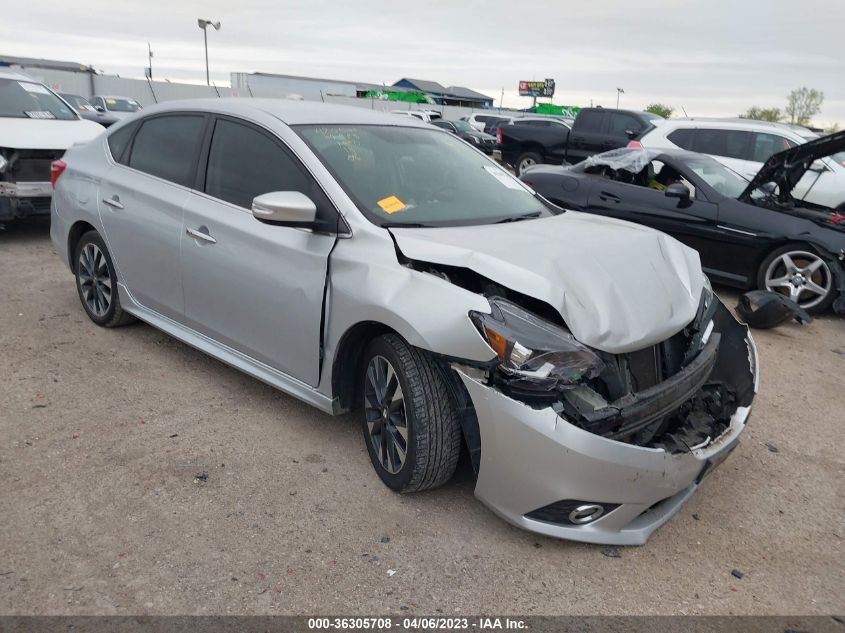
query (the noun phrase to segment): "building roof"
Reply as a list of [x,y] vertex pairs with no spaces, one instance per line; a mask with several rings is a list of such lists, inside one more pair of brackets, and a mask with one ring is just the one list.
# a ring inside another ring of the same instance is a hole
[[493,98],[465,87],[457,86],[452,86],[445,88],[445,90],[447,95],[467,99],[493,101]]
[[77,62],[61,61],[36,58],[30,58],[0,55],[0,66],[19,66],[39,68],[96,74],[94,68]]
[[412,84],[422,91],[431,93],[440,94],[445,93],[447,89],[437,82],[426,80],[422,80],[407,78],[403,78],[394,83],[398,83],[403,81]]
[[387,86],[383,84],[353,81],[342,79],[336,79],[322,78],[284,74],[260,72],[254,72],[252,73],[238,73],[249,76],[258,76],[285,79],[289,79],[351,85],[355,86],[357,90],[380,90],[389,89],[403,92],[410,90],[402,87]]

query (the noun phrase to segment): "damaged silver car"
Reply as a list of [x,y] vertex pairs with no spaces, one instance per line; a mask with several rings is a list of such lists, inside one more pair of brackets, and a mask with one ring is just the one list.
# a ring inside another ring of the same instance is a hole
[[94,322],[107,328],[139,319],[332,415],[358,408],[365,442],[378,477],[397,493],[429,489],[450,480],[464,445],[477,475],[476,495],[496,513],[522,528],[562,538],[599,543],[640,544],[674,513],[736,445],[746,423],[757,387],[757,355],[750,335],[713,294],[695,252],[666,235],[644,227],[554,207],[478,151],[441,129],[364,109],[290,101],[219,99],[165,104],[112,127],[104,138],[70,150],[57,165],[51,234],[57,250],[74,274],[83,309]]

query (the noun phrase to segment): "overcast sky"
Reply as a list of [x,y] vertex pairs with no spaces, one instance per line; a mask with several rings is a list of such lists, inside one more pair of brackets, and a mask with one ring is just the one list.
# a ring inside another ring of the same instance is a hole
[[824,91],[825,101],[815,123],[845,125],[845,0],[634,0],[571,1],[429,0],[422,1],[328,0],[149,0],[125,2],[118,0],[85,0],[81,2],[26,0],[3,12],[0,22],[0,54],[78,61],[121,76],[143,77],[148,40],[154,52],[153,72],[156,79],[204,80],[202,34],[195,21],[199,17],[223,21],[219,33],[209,29],[209,51],[212,79],[226,85],[230,72],[271,72],[390,84],[403,77],[430,79],[445,85],[464,85],[494,97],[497,106],[503,89],[505,106],[526,107],[531,101],[516,94],[519,79],[556,79],[555,104],[615,106],[617,86],[625,90],[620,106],[639,109],[656,100],[693,115],[736,115],[752,105],[783,108],[789,90],[804,85]]

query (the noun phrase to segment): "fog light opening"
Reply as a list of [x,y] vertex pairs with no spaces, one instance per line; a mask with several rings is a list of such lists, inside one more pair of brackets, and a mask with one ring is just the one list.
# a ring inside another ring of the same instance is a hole
[[585,504],[577,507],[571,511],[568,518],[571,523],[580,525],[590,523],[601,517],[604,513],[604,509],[601,505],[595,504]]

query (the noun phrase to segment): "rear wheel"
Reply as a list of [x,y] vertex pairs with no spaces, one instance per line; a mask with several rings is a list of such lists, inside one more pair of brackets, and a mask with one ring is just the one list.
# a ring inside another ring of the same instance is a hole
[[544,163],[542,157],[538,154],[534,152],[525,152],[519,156],[516,162],[515,169],[515,175],[520,176],[524,170],[531,166]]
[[372,464],[382,481],[396,492],[414,492],[442,485],[454,475],[460,451],[461,433],[457,407],[448,385],[447,369],[423,351],[412,347],[395,334],[377,337],[367,348],[362,365],[363,433]]
[[758,287],[783,294],[808,312],[815,313],[823,312],[831,305],[837,292],[833,275],[827,262],[809,247],[804,245],[788,245],[773,252],[763,261],[758,274]]
[[103,327],[116,327],[133,322],[135,318],[121,308],[117,287],[117,278],[112,261],[102,237],[95,231],[89,231],[80,238],[74,252],[74,269],[79,297],[86,313],[93,322]]

